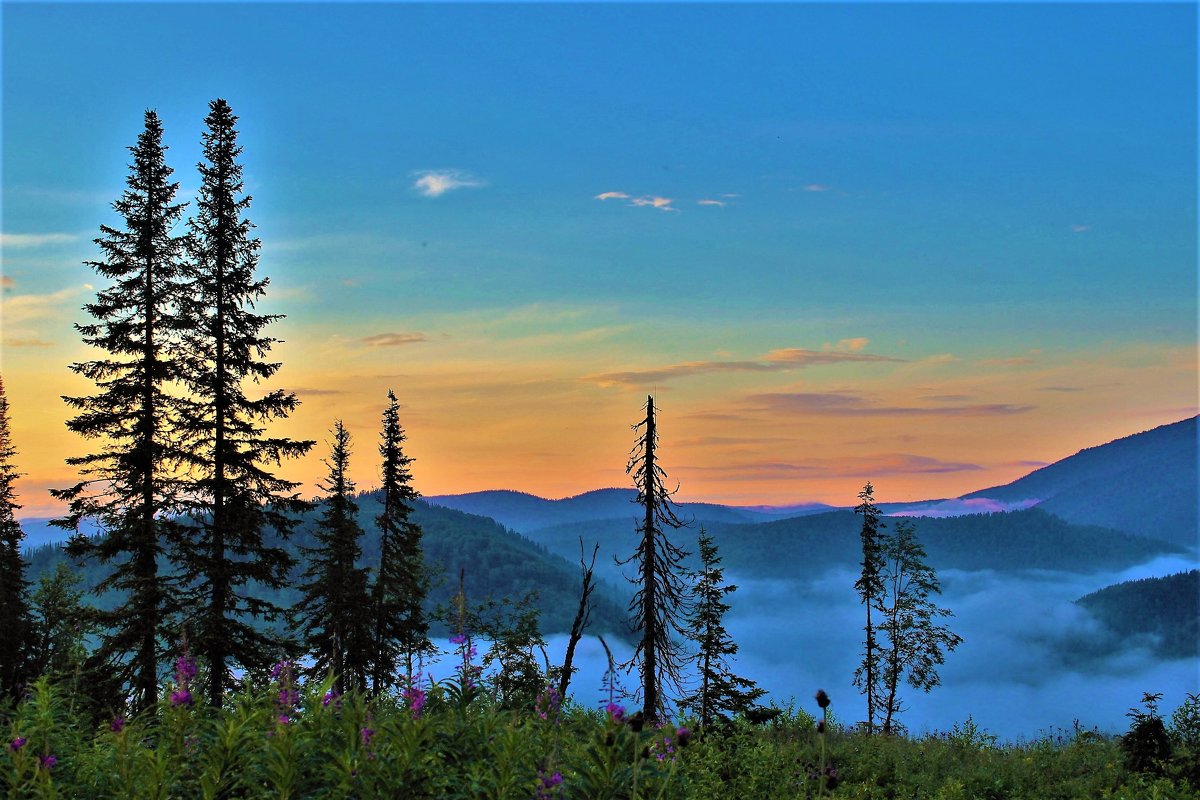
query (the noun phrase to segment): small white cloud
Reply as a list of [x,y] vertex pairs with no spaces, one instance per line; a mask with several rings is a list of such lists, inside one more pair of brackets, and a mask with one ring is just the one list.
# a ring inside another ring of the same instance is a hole
[[702,199],[698,201],[698,205],[709,206],[725,207],[727,204],[723,201],[712,199]]
[[34,248],[49,245],[71,242],[80,238],[77,234],[59,233],[25,234],[2,233],[0,237],[0,246],[7,248]]
[[720,195],[721,197],[726,198],[732,199],[741,197],[741,195],[737,193],[725,193]]
[[1091,227],[1090,225],[1074,224],[1070,226],[1073,233],[1084,233],[1090,231]]
[[671,206],[672,199],[656,196],[647,195],[631,199],[630,205],[640,207],[650,207],[659,209],[665,211],[677,211],[679,210]]
[[804,190],[808,192],[823,192],[828,191],[831,187],[827,185],[813,183],[803,186]]
[[438,197],[452,190],[463,188],[477,188],[485,185],[482,181],[464,172],[456,170],[425,170],[416,173],[418,177],[413,187],[426,197]]
[[608,191],[597,195],[593,198],[602,201],[610,199],[629,199],[631,196],[623,192],[615,191]]

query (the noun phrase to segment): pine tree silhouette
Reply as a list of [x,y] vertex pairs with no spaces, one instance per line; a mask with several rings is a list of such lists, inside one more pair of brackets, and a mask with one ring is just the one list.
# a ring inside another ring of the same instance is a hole
[[29,584],[21,551],[24,534],[14,512],[22,506],[15,502],[16,496],[13,484],[20,475],[12,462],[17,452],[11,440],[9,422],[9,406],[2,379],[0,379],[0,703],[4,698],[17,699],[23,684],[30,678],[33,629],[29,601]]

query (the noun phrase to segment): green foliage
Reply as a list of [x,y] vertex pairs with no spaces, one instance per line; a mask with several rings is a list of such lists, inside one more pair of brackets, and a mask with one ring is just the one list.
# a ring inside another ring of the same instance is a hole
[[[786,709],[767,725],[754,725],[737,716],[723,732],[698,740],[670,723],[661,728],[567,704],[560,714],[543,719],[531,708],[504,710],[481,693],[465,706],[451,705],[446,685],[432,686],[428,705],[418,714],[386,697],[370,699],[361,693],[333,694],[330,681],[314,681],[296,688],[284,669],[274,679],[231,697],[225,708],[163,704],[131,719],[106,719],[98,726],[71,714],[69,694],[44,678],[18,707],[0,746],[0,795],[10,798],[169,799],[383,798],[442,799],[634,800],[791,800],[812,796],[872,800],[1195,800],[1196,789],[1174,773],[1174,759],[1162,776],[1145,775],[1126,769],[1119,741],[1095,734],[999,746],[969,721],[950,732],[917,738],[867,736],[829,724],[821,737],[808,713]],[[297,690],[294,701],[281,706],[280,691]],[[838,779],[821,785],[811,776],[818,771]]]
[[1158,713],[1157,704],[1162,697],[1162,693],[1145,693],[1142,700],[1145,710],[1131,708],[1127,715],[1132,721],[1130,729],[1121,739],[1121,748],[1125,754],[1127,767],[1132,771],[1160,775],[1164,773],[1166,764],[1172,753],[1173,747],[1164,722]]

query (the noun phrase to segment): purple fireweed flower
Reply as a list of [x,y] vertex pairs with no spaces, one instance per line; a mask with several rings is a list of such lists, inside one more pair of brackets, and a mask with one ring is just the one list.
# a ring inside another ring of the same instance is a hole
[[299,694],[296,690],[285,688],[280,690],[277,701],[279,706],[289,707],[297,705],[299,701]]
[[125,718],[121,717],[115,717],[110,723],[110,730],[115,733],[120,733],[125,726],[126,722]]
[[459,633],[449,638],[450,643],[456,645],[461,645],[465,643],[466,639],[466,635],[462,633]]
[[39,757],[40,765],[44,768],[48,770],[54,767],[58,761],[57,757],[52,754],[47,754]]
[[178,683],[186,685],[190,679],[195,677],[197,673],[197,668],[194,662],[186,655],[181,655],[176,662],[176,679]]
[[331,690],[324,695],[322,702],[323,707],[328,707],[332,702],[335,706],[335,708],[341,708],[341,693],[335,690]]
[[680,746],[687,746],[693,733],[686,727],[680,726],[676,731],[676,740]]
[[291,661],[283,660],[273,665],[270,672],[271,678],[275,680],[280,679],[281,675],[286,675],[286,677],[290,678],[292,667]]
[[624,707],[612,702],[611,702],[606,705],[605,709],[613,721],[619,723],[623,721],[626,713]]
[[375,730],[370,728],[365,727],[360,730],[361,737],[364,746],[369,746],[371,739],[375,734]]
[[825,690],[821,689],[817,691],[815,698],[819,707],[823,709],[827,708],[830,704],[830,700]]
[[417,686],[410,686],[403,691],[402,695],[406,702],[411,712],[414,719],[419,717],[426,702],[427,698],[425,691]]
[[177,690],[172,692],[169,699],[172,706],[176,707],[181,706],[191,706],[193,703],[193,699],[189,690],[185,688]]
[[291,718],[286,714],[282,714],[278,716],[277,721],[282,725],[287,725],[291,723]]
[[20,750],[27,742],[26,737],[16,737],[10,742],[9,746],[11,751],[16,752]]

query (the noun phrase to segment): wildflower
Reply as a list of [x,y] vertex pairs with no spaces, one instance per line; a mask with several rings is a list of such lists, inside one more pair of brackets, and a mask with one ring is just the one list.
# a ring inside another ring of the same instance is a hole
[[625,708],[613,702],[611,702],[606,705],[605,709],[608,713],[613,721],[619,723],[624,722],[625,712]]
[[197,673],[197,668],[194,662],[185,654],[179,657],[176,662],[176,681],[181,684],[186,684],[190,679],[195,677]]
[[539,717],[543,720],[547,720],[553,714],[556,718],[561,707],[561,699],[556,688],[552,686],[547,686],[544,692],[539,695],[535,703],[535,708]]
[[115,733],[120,733],[125,726],[126,722],[125,718],[121,717],[115,717],[110,723],[110,730]]
[[456,645],[461,645],[465,643],[466,639],[466,635],[462,633],[459,633],[449,638],[450,643]]
[[297,705],[299,701],[299,693],[293,689],[285,688],[280,690],[278,697],[278,705],[285,707],[289,707]]
[[286,725],[290,724],[291,720],[290,716],[286,714],[280,714],[277,719],[280,725]]
[[825,721],[822,719],[817,722],[816,730],[818,734],[824,734],[826,727]]
[[39,757],[41,767],[42,767],[48,770],[54,767],[58,761],[57,757],[52,754],[47,754]]
[[289,678],[290,677],[292,666],[291,662],[287,660],[282,660],[272,666],[270,673],[272,680],[279,680],[282,674]]
[[375,734],[375,730],[364,726],[360,731],[361,738],[364,746],[369,746],[372,738]]
[[823,709],[827,708],[830,704],[830,700],[825,690],[821,689],[817,691],[815,698],[819,707]]
[[418,686],[413,685],[408,687],[403,690],[402,695],[407,704],[414,719],[419,717],[427,699],[425,691]]
[[679,727],[676,731],[676,740],[681,747],[686,747],[690,740],[692,733],[687,727]]
[[550,800],[555,796],[553,790],[563,782],[563,777],[561,772],[556,771],[550,775],[546,775],[544,771],[539,770],[538,776],[540,781],[540,785],[537,790],[534,800]]
[[181,706],[190,706],[194,703],[193,698],[189,690],[185,688],[171,692],[169,700],[172,706],[176,707]]
[[341,693],[335,690],[331,690],[326,692],[323,698],[322,703],[323,707],[328,707],[332,702],[336,708],[341,708]]
[[20,750],[27,742],[26,737],[16,737],[11,741],[9,746],[11,751],[16,752]]

